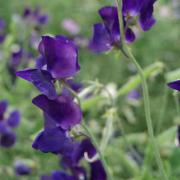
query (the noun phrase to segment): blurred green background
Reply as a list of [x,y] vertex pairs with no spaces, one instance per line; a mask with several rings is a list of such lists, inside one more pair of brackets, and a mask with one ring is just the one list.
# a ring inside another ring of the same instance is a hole
[[[158,134],[161,153],[166,171],[171,180],[178,180],[180,175],[180,150],[174,143],[176,132],[176,125],[180,123],[180,119],[174,99],[173,91],[167,88],[166,83],[168,81],[180,78],[180,64],[179,60],[180,54],[180,19],[175,14],[175,12],[180,14],[180,8],[173,7],[173,0],[161,0],[156,3],[155,14],[157,21],[156,25],[149,31],[145,33],[140,31],[139,37],[135,43],[129,45],[138,61],[143,67],[147,67],[154,63],[159,62],[163,62],[163,67],[154,74],[151,74],[148,81],[150,96],[152,117],[155,129],[160,125],[160,131]],[[31,146],[33,139],[38,131],[42,128],[43,123],[43,119],[39,110],[32,105],[31,99],[38,94],[35,88],[28,83],[18,79],[16,85],[7,90],[0,83],[0,99],[6,99],[9,101],[11,108],[18,108],[22,114],[21,126],[17,130],[18,140],[15,146],[10,149],[6,149],[0,148],[0,179],[5,180],[14,180],[18,179],[29,180],[34,180],[39,179],[40,175],[48,173],[55,169],[59,168],[57,157],[51,154],[45,154],[33,150]],[[0,17],[5,19],[7,25],[6,32],[10,33],[12,22],[12,18],[15,14],[22,15],[24,8],[28,6],[33,7],[40,6],[43,12],[49,13],[49,23],[42,28],[42,34],[50,33],[54,35],[58,34],[71,35],[60,25],[65,18],[70,18],[76,21],[80,26],[81,31],[79,35],[85,38],[90,39],[92,35],[92,24],[102,21],[97,12],[102,6],[109,5],[113,5],[113,1],[107,0],[52,0],[54,1],[44,0],[39,1],[33,0],[24,1],[22,0],[0,0]],[[127,101],[126,95],[119,97],[117,105],[119,120],[115,121],[114,128],[115,133],[114,138],[111,139],[106,152],[106,156],[111,167],[112,167],[114,175],[116,180],[131,179],[138,179],[140,171],[140,167],[133,159],[129,159],[127,148],[122,139],[119,128],[123,127],[125,134],[131,145],[136,147],[143,155],[147,144],[147,133],[142,100],[137,104],[132,104]],[[79,49],[79,61],[81,66],[81,70],[77,77],[78,81],[97,80],[106,85],[113,82],[119,88],[128,82],[130,78],[136,74],[135,68],[120,54],[114,51],[104,54],[94,54],[84,47]],[[97,106],[93,106],[84,113],[84,119],[90,122],[90,126],[95,127],[94,132],[99,138],[104,124],[104,120],[103,115],[107,109],[97,103]],[[13,168],[13,164],[16,159],[31,159],[33,166],[33,172],[30,176],[24,177],[16,177]],[[160,179],[154,168],[156,168],[153,162],[146,166],[151,169],[145,174],[145,180]],[[21,35],[21,27],[18,27],[19,32]],[[3,66],[2,60],[0,65]]]

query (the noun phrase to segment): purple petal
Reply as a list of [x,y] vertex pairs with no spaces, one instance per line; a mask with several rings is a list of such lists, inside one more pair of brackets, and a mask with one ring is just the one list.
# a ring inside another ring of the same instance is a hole
[[45,153],[51,152],[52,153],[62,153],[68,151],[72,146],[72,141],[69,137],[68,139],[66,132],[60,128],[57,127],[52,129],[47,129],[43,131],[41,131],[34,141],[32,145],[33,148],[41,151]]
[[91,178],[89,179],[94,180],[106,180],[107,178],[107,176],[103,166],[100,160],[96,161],[90,164],[91,166]]
[[135,36],[134,32],[129,28],[128,28],[125,33],[125,37],[127,42],[130,43],[134,42],[136,37]]
[[96,155],[96,150],[94,146],[91,142],[90,139],[84,139],[76,150],[76,152],[74,154],[74,158],[76,162],[79,162],[80,159],[84,157],[84,153],[87,153],[88,157],[91,158]]
[[135,89],[133,90],[132,91],[128,93],[127,98],[130,100],[135,99],[133,100],[138,100],[141,96],[141,95],[138,90]]
[[57,123],[46,113],[44,113],[44,129],[51,129],[57,127],[58,127]]
[[20,122],[20,112],[17,110],[15,110],[12,112],[11,113],[8,119],[7,118],[7,123],[10,127],[14,128],[18,126]]
[[180,80],[175,80],[177,81],[169,82],[168,85],[169,87],[178,91],[180,91]]
[[78,52],[76,47],[74,43],[65,37],[63,36],[49,37],[51,36],[43,36],[40,44],[39,49],[43,56],[46,58],[47,62],[47,68],[51,73],[54,78],[65,78],[73,76],[79,71],[80,67],[78,63]]
[[9,127],[7,125],[5,121],[0,121],[0,134],[4,134],[9,131]]
[[24,163],[20,161],[16,161],[15,166],[15,170],[16,174],[22,176],[23,175],[27,175],[31,174],[32,170],[31,168]]
[[12,147],[15,143],[16,141],[16,135],[13,131],[9,130],[8,132],[2,134],[0,138],[0,145],[6,148]]
[[48,14],[42,14],[44,15],[39,15],[38,19],[37,19],[39,24],[43,25],[47,23],[48,21]]
[[51,99],[55,99],[57,96],[57,94],[53,83],[53,79],[48,71],[44,70],[36,69],[28,69],[20,71],[19,71],[15,74],[18,76],[32,83],[38,90],[49,98]]
[[46,59],[41,56],[37,58],[36,61],[36,68],[38,69],[42,69],[46,64]]
[[69,175],[66,173],[62,171],[53,171],[52,174],[52,180],[75,180],[75,178],[74,177]]
[[8,106],[8,102],[6,100],[2,100],[1,102],[0,100],[0,120],[2,120],[5,112],[6,111]]
[[24,9],[23,16],[25,18],[31,15],[32,11],[29,7],[27,7]]
[[48,99],[47,97],[43,95],[40,95],[33,99],[33,104],[34,104],[44,111],[44,112],[48,114],[48,116],[52,118],[55,122],[56,121],[59,126],[63,129],[68,129],[72,127],[81,122],[82,114],[79,105],[78,105],[72,101],[72,99],[66,96],[59,96],[57,99],[53,100]]
[[141,27],[144,31],[148,31],[155,23],[156,21],[153,16],[153,3],[156,1],[154,0],[148,0],[146,3],[145,1],[141,9],[140,13],[139,22]]
[[137,13],[139,13],[143,3],[143,0],[123,0],[123,15],[126,16],[135,16],[139,14]]
[[99,13],[104,22],[106,28],[111,35],[111,40],[112,38],[114,43],[118,43],[120,39],[120,35],[119,22],[118,16],[117,7],[111,6],[106,6],[102,8],[99,11]]
[[90,42],[89,47],[91,50],[97,53],[102,52],[108,51],[108,50],[112,49],[112,41],[110,35],[104,25],[100,23],[94,25],[94,32],[93,37]]

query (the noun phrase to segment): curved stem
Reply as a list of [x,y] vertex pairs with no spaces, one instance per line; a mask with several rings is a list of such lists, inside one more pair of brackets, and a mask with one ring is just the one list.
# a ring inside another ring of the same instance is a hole
[[129,56],[129,58],[133,63],[135,65],[142,80],[142,84],[143,94],[144,104],[146,120],[148,130],[149,138],[150,136],[150,141],[152,144],[156,161],[162,176],[164,180],[166,180],[168,179],[164,170],[162,161],[161,160],[160,154],[158,148],[154,134],[154,132],[152,122],[150,110],[150,106],[149,97],[148,89],[146,79],[144,77],[142,69],[130,51],[127,48],[127,53]]
[[135,66],[136,67],[142,82],[143,95],[145,112],[146,121],[149,137],[153,148],[156,161],[159,169],[161,173],[161,175],[164,180],[168,180],[168,177],[167,177],[163,167],[163,163],[162,163],[158,147],[156,143],[156,139],[155,139],[153,127],[152,122],[150,109],[150,105],[148,89],[147,83],[143,73],[143,71],[141,67],[138,63],[133,55],[124,42],[124,27],[123,23],[122,6],[122,0],[120,0],[120,2],[117,0],[116,1],[116,2],[118,13],[119,22],[121,33],[121,46],[123,50],[123,53],[125,50],[125,55]]
[[[113,180],[113,178],[111,174],[106,161],[103,154],[102,153],[97,142],[96,138],[89,128],[86,126],[85,122],[82,121],[81,125],[88,135],[96,149],[99,155],[100,159],[101,160],[107,174],[109,180]],[[76,92],[72,89],[71,88],[70,86],[63,81],[58,81],[61,83],[66,87],[77,100],[80,107],[81,107],[81,101],[79,97]]]

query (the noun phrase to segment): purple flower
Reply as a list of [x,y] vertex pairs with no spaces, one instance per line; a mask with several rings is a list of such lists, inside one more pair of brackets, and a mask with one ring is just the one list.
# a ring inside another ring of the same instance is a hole
[[169,87],[178,91],[180,91],[180,80],[176,80],[176,81],[169,82],[168,85]]
[[73,76],[79,71],[80,67],[78,63],[78,52],[76,47],[74,43],[65,37],[63,36],[49,37],[51,36],[43,36],[39,48],[40,52],[42,55],[46,60],[47,65],[47,69],[51,74],[53,78],[65,78]]
[[82,113],[78,104],[77,104],[70,98],[66,96],[60,96],[54,100],[51,100],[47,98],[47,97],[43,95],[38,95],[40,96],[35,97],[32,102],[42,110],[51,118],[63,129],[69,129],[74,126],[78,124],[80,124],[82,117]]
[[100,160],[98,160],[90,164],[91,168],[91,178],[89,179],[94,180],[106,180],[107,178],[107,176],[103,166]]
[[138,90],[134,89],[128,93],[127,98],[130,100],[138,100],[141,96],[141,95]]
[[134,17],[138,16],[139,18],[138,20],[141,27],[144,31],[146,31],[150,29],[155,23],[155,20],[153,16],[153,6],[155,2],[155,0],[123,0],[123,14],[126,19],[126,22],[131,24],[131,20],[132,21]]
[[58,127],[50,129],[46,129],[42,131],[41,131],[34,141],[32,146],[33,148],[41,151],[45,153],[51,152],[52,153],[67,153],[72,148],[73,144],[72,139],[70,139],[65,131]]
[[13,131],[9,129],[7,132],[1,134],[0,137],[0,146],[2,146],[6,148],[12,147],[15,143],[16,141],[16,135]]
[[24,69],[26,70],[19,71],[15,74],[18,76],[30,82],[43,94],[47,96],[51,99],[55,99],[57,96],[57,94],[54,85],[53,81],[54,81],[51,75],[48,71],[44,70],[36,69]]
[[[103,21],[103,23],[99,23],[94,25],[94,33],[89,45],[90,49],[94,51],[95,52],[103,52],[111,49],[115,46],[119,46],[120,40],[120,34],[119,21],[118,16],[117,7],[111,6],[105,6],[99,10],[99,13]],[[135,39],[136,38],[134,33],[132,29],[131,29],[134,25],[134,21],[136,21],[136,16],[138,16],[138,20],[141,27],[144,31],[148,30],[155,24],[155,20],[153,16],[153,7],[155,0],[123,0],[123,22],[125,33],[125,38],[127,42],[128,43],[132,43]]]
[[17,110],[15,110],[11,112],[7,120],[7,124],[12,128],[14,128],[18,126],[20,122],[20,112]]
[[3,120],[4,114],[7,109],[8,105],[8,102],[6,100],[2,100],[1,102],[0,100],[0,121]]
[[16,174],[20,176],[25,175],[27,175],[31,174],[32,170],[31,168],[24,163],[20,161],[16,161],[15,164],[15,170]]
[[52,174],[52,180],[62,180],[60,179],[65,180],[75,180],[75,178],[74,177],[69,175],[66,173],[62,171],[53,171]]
[[24,10],[23,14],[23,18],[31,20],[29,21],[32,22],[38,25],[43,25],[47,23],[48,21],[48,14],[44,13],[46,14],[42,14],[41,11],[42,10],[38,7],[37,6],[35,10],[34,10],[28,7],[27,6]]

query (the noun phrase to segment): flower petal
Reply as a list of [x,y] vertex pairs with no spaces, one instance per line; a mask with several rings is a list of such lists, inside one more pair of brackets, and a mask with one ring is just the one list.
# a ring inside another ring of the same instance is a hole
[[177,81],[169,82],[168,85],[169,87],[178,91],[180,91],[180,80],[175,80]]
[[44,111],[44,112],[48,114],[48,116],[52,118],[62,129],[68,129],[81,122],[82,114],[82,113],[78,104],[77,104],[70,98],[66,96],[59,96],[57,99],[53,100],[48,99],[47,97],[43,95],[39,95],[33,99],[33,104],[34,104]]
[[51,152],[52,153],[62,153],[70,150],[72,146],[72,141],[69,137],[68,139],[66,132],[60,128],[56,127],[57,128],[48,129],[41,131],[34,141],[32,145],[33,148],[41,151],[45,153]]
[[40,51],[46,60],[47,62],[47,70],[51,73],[54,78],[65,78],[73,76],[79,71],[80,67],[78,63],[78,52],[76,47],[74,43],[65,37],[63,36],[49,37],[51,36],[43,36],[39,47]]
[[20,122],[20,112],[17,110],[15,110],[12,112],[11,113],[7,120],[7,124],[11,127],[14,128],[18,126]]
[[18,76],[32,83],[38,90],[49,98],[51,99],[55,99],[57,96],[57,94],[53,83],[53,79],[49,73],[49,72],[45,70],[35,69],[27,69],[25,70],[19,71],[15,74]]
[[112,49],[112,41],[110,35],[104,25],[100,23],[94,25],[94,32],[93,37],[90,42],[89,47],[91,50],[97,53],[102,52],[108,51],[108,50]]

